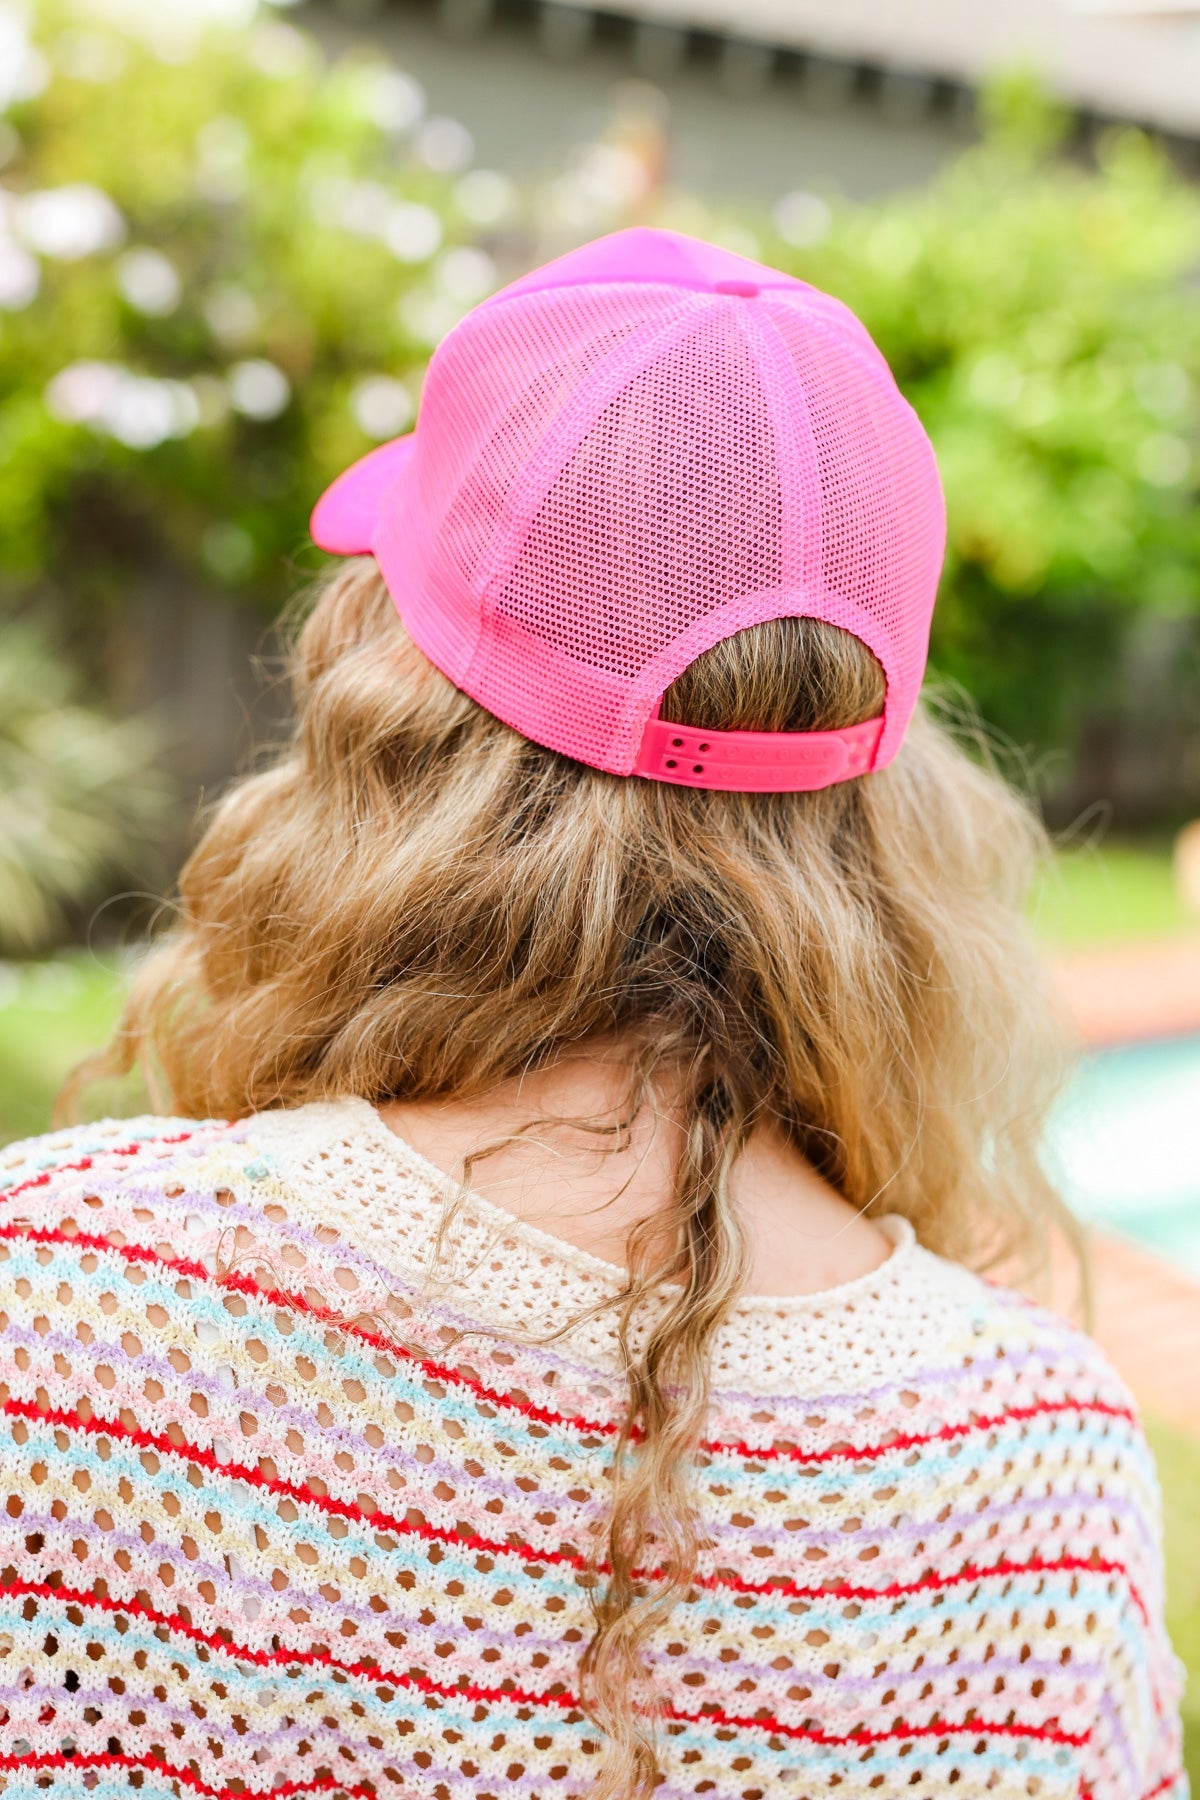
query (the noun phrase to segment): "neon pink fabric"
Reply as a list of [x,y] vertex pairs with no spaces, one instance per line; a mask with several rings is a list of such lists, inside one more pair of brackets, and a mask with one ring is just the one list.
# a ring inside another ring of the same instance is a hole
[[[526,737],[599,769],[698,786],[753,791],[815,788],[887,765],[900,745],[920,688],[945,537],[944,504],[931,444],[864,327],[840,302],[782,273],[677,233],[636,228],[590,243],[522,279],[473,310],[440,345],[429,366],[416,432],[365,457],[333,483],[312,515],[314,541],[336,554],[374,553],[410,635],[452,682]],[[886,709],[875,733],[707,733],[705,754],[672,760],[656,714],[664,690],[706,648],[756,622],[801,614],[853,631],[878,657],[887,679]]]

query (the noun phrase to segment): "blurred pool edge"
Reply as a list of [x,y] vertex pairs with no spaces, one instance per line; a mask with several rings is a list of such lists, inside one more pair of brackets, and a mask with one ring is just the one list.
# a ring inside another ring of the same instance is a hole
[[1093,1047],[1084,1054],[1053,1114],[1046,1146],[1047,1166],[1071,1207],[1085,1220],[1128,1238],[1200,1280],[1200,1030]]
[[1049,953],[1049,963],[1055,987],[1087,1050],[1133,1048],[1142,1043],[1200,1034],[1200,931],[1192,930],[1179,934]]

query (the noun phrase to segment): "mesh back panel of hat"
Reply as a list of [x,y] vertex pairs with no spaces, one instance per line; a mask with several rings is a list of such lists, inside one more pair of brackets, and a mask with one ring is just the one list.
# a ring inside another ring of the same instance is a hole
[[497,599],[498,610],[586,665],[628,678],[638,674],[649,656],[676,637],[696,616],[742,593],[778,585],[782,576],[781,501],[770,420],[755,365],[735,320],[717,311],[699,317],[693,330],[634,379],[601,413],[552,486]]
[[499,303],[479,308],[436,350],[427,374],[411,484],[389,526],[398,561],[407,568],[403,594],[397,596],[407,625],[444,671],[463,687],[480,639],[480,596],[489,576],[489,561],[505,534],[537,453],[557,420],[570,411],[582,383],[626,341],[664,317],[674,316],[694,297],[656,285],[633,293],[616,287],[551,290],[535,304]]
[[[828,619],[867,636],[862,620],[874,621],[887,647],[889,725],[880,754],[891,751],[894,734],[906,724],[923,676],[928,642],[928,617],[943,558],[944,518],[932,452],[913,413],[895,403],[893,378],[872,344],[868,354],[848,354],[823,322],[784,304],[771,312],[802,389],[818,461],[821,519],[821,582]],[[928,597],[924,630],[913,631],[914,597]],[[898,701],[903,716],[892,717]],[[878,651],[879,637],[867,638]]]
[[[925,643],[912,643],[912,595],[935,585],[942,540],[928,498],[936,478],[929,447],[874,346],[851,315],[823,296],[784,291],[749,302],[705,291],[580,285],[483,308],[434,356],[418,431],[414,504],[425,511],[415,538],[429,545],[402,609],[414,634],[468,693],[539,740],[600,766],[629,766],[653,701],[694,652],[661,680],[654,678],[677,646],[719,638],[766,618],[804,612],[855,631],[878,654],[888,677],[888,736],[902,734],[920,678]],[[909,619],[907,655],[895,652],[895,624],[905,608]]]

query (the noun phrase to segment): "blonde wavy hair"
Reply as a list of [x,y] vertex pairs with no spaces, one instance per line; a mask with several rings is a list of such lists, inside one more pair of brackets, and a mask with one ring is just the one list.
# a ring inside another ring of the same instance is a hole
[[[634,1116],[663,1071],[678,1085],[686,1128],[672,1196],[670,1243],[642,1228],[629,1239],[629,1282],[616,1300],[631,1397],[614,1457],[612,1504],[581,1679],[588,1714],[607,1736],[600,1800],[650,1795],[658,1770],[645,1655],[648,1638],[687,1589],[699,1546],[689,1467],[708,1403],[708,1345],[744,1281],[744,1245],[729,1194],[729,1172],[755,1123],[770,1119],[856,1209],[904,1214],[926,1246],[974,1266],[1038,1264],[1053,1226],[1075,1231],[1038,1158],[1038,1139],[1067,1065],[1067,1042],[1023,908],[1048,842],[1033,805],[923,706],[890,768],[810,794],[701,792],[593,771],[523,739],[453,687],[410,642],[372,561],[344,563],[320,592],[292,653],[295,730],[275,765],[244,779],[219,804],[182,874],[177,922],[138,976],[113,1045],[88,1074],[145,1066],[184,1114],[229,1117],[351,1093],[374,1101],[478,1095],[586,1040],[619,1036],[636,1046],[627,1115]],[[822,729],[873,718],[883,706],[883,672],[856,637],[811,619],[785,619],[741,632],[702,655],[666,693],[663,716],[707,729]],[[636,1354],[627,1329],[650,1289],[675,1282]],[[669,1578],[650,1587],[635,1574],[653,1536]]]

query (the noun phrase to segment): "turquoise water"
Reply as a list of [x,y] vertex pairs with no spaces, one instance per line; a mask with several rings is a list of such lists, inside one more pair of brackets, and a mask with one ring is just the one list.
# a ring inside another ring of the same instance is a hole
[[1126,1235],[1200,1277],[1200,1035],[1097,1052],[1085,1059],[1055,1116],[1048,1159],[1067,1198],[1081,1216]]

